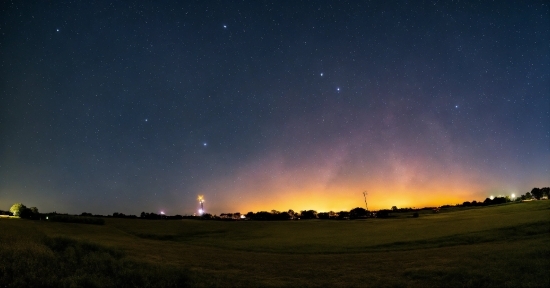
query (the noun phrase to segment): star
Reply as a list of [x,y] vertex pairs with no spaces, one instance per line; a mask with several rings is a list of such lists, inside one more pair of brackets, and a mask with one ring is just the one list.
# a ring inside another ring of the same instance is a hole
[[458,108],[458,105],[455,105],[455,108]]
[[204,141],[203,146],[206,147],[207,145],[206,141],[205,143]]
[[320,73],[321,78],[324,74],[325,73]]
[[340,91],[340,88],[338,86],[336,90],[339,91]]
[[226,29],[228,27],[225,25],[223,25],[223,28]]
[[148,119],[146,117],[145,122],[148,122]]
[[58,28],[57,27],[56,32],[60,32],[60,29]]

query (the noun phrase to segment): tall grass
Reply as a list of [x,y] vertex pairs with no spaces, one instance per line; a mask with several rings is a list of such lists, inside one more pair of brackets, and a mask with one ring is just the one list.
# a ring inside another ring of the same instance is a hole
[[84,241],[79,241],[65,237],[50,237],[44,236],[37,238],[17,237],[8,237],[4,234],[1,238],[0,255],[0,286],[15,287],[185,287],[189,285],[188,271],[178,267],[154,265],[127,259],[123,250],[104,247],[99,245]]

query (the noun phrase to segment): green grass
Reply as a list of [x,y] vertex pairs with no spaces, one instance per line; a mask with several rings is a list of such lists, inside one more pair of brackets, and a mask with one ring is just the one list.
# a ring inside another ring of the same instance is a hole
[[[20,229],[15,229],[8,232],[19,232],[12,235],[3,234],[0,238],[0,286],[17,287],[184,287],[189,285],[189,272],[180,267],[160,266],[128,259],[122,249],[111,248],[86,241],[80,241],[65,237],[50,237],[36,231]],[[12,224],[24,226],[27,221],[23,220],[11,220]],[[22,232],[26,234],[17,234]]]
[[[549,272],[550,262],[550,200],[470,209],[459,209],[439,214],[421,213],[419,218],[372,219],[348,221],[316,220],[255,222],[251,221],[224,222],[220,221],[112,219],[106,219],[105,225],[88,225],[14,219],[0,219],[0,258],[0,284],[11,286],[27,286],[34,283],[45,283],[50,286],[183,286],[287,286],[440,287],[547,287],[550,282]],[[32,272],[25,272],[24,267],[33,267]],[[51,268],[51,261],[61,262],[54,265],[55,269]]]

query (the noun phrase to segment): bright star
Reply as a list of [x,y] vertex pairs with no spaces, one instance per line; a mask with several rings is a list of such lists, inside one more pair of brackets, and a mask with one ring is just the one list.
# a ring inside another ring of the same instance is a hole
[[148,119],[146,117],[145,122],[148,122]]
[[206,148],[207,144],[206,142],[202,144],[204,145],[202,146],[205,146]]
[[321,78],[324,74],[325,73],[320,73]]
[[458,108],[458,105],[455,105],[455,108]]
[[340,91],[340,89],[341,88],[337,87],[337,91]]
[[56,32],[59,32],[61,30],[58,28],[57,27]]
[[225,25],[223,25],[223,28],[227,28],[227,26]]

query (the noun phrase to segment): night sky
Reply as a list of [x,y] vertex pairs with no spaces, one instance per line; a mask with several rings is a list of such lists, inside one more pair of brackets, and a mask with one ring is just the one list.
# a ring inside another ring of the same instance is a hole
[[7,210],[15,201],[38,207],[41,212],[95,213],[100,214],[153,212],[171,214],[194,214],[198,208],[197,195],[204,194],[206,212],[213,213],[283,210],[341,211],[365,205],[362,192],[366,190],[369,208],[418,207],[460,203],[498,195],[523,194],[532,188],[550,185],[550,15],[547,1],[349,1],[201,1],[80,1],[17,1],[0,4],[0,210]]

